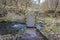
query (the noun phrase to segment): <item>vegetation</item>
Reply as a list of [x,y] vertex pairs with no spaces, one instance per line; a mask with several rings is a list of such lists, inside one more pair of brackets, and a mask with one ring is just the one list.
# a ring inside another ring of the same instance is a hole
[[[34,0],[0,0],[0,23],[7,22],[5,23],[16,22],[19,20],[19,21],[23,20],[22,21],[26,19],[26,14],[31,14],[29,13],[34,14],[34,11],[38,11],[37,16],[35,14],[36,18],[35,20],[39,23],[47,23],[44,25],[46,26],[41,29],[45,32],[44,35],[46,32],[47,35],[51,34],[55,34],[60,33],[58,30],[59,30],[60,24],[60,20],[59,22],[60,18],[60,0],[46,0],[42,2],[40,1],[42,0],[36,0],[38,1]],[[12,15],[12,16],[11,17],[11,15]],[[38,17],[38,18],[37,19],[37,17]],[[42,17],[42,18],[41,19],[41,17]],[[2,18],[2,19],[1,20],[1,18]],[[21,19],[20,20],[20,18],[21,18]]]

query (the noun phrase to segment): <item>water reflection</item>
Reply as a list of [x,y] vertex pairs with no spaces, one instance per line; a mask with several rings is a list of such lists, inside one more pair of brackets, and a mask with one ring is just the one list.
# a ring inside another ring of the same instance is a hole
[[40,30],[43,26],[44,27],[45,24],[43,24],[37,23],[36,26],[36,28]]
[[20,32],[18,33],[25,31],[26,27],[26,24],[16,23],[0,23],[1,27],[0,25],[0,34],[3,34],[1,35],[6,34],[14,34]]

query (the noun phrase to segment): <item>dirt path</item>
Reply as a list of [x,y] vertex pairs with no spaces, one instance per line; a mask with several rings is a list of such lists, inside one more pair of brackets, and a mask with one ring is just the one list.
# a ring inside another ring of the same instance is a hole
[[43,36],[42,38],[42,35],[41,35],[37,32],[35,28],[27,28],[25,34],[22,38],[18,38],[17,40],[45,40]]

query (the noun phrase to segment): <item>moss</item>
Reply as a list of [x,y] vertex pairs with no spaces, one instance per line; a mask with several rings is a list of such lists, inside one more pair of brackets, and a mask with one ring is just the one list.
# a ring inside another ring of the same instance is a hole
[[51,22],[52,20],[52,18],[44,18],[44,21],[46,24]]
[[6,19],[0,19],[0,23],[3,22],[16,22],[16,20],[12,20]]
[[0,23],[1,22],[4,20],[0,19]]

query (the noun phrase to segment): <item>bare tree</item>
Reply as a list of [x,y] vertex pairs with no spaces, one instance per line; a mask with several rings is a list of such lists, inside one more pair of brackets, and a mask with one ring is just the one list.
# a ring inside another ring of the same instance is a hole
[[7,14],[7,10],[5,8],[6,4],[6,0],[0,0],[2,5],[0,5],[1,6],[0,9],[0,17],[6,16]]
[[55,2],[56,4],[55,8],[54,12],[55,10],[54,16],[56,17],[57,16],[56,13],[57,15],[56,10],[58,6],[59,0],[55,0],[57,1]]

